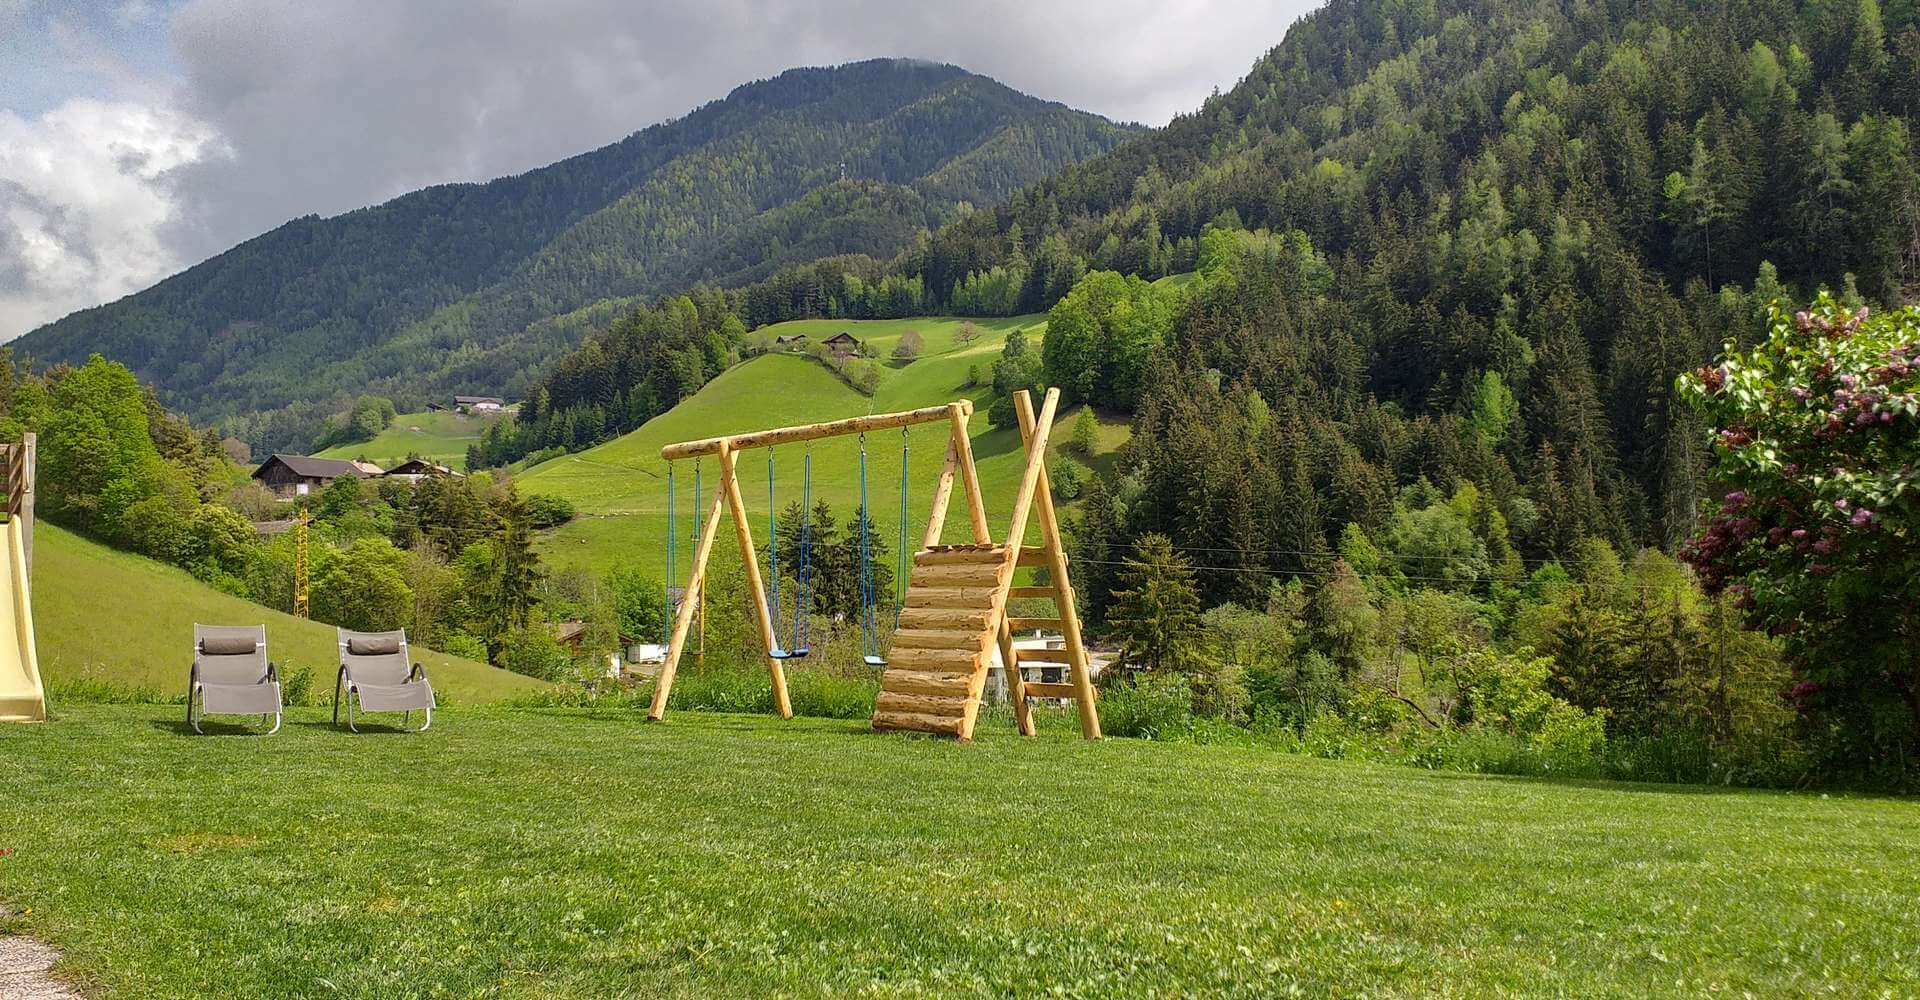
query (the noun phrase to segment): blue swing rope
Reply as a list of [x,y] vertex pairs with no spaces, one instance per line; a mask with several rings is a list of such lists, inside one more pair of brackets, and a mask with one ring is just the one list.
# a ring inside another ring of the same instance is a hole
[[[810,594],[811,560],[810,499],[811,453],[808,449],[803,462],[802,516],[796,557],[799,561],[797,580],[796,601],[789,646],[768,651],[774,659],[803,658],[810,652],[806,610]],[[778,524],[775,491],[775,460],[773,450],[769,447],[768,468],[769,527],[768,538],[770,583],[769,594],[773,631],[777,638],[782,629],[784,612],[778,552],[779,548]]]
[[799,535],[799,552],[800,566],[797,579],[796,605],[791,650],[799,655],[805,655],[810,650],[810,631],[807,611],[810,606],[811,588],[811,449],[807,448],[803,460],[803,481],[801,507],[801,523]]
[[675,509],[676,490],[675,485],[675,466],[670,462],[666,479],[667,491],[666,515],[668,524],[666,534],[666,569],[663,585],[663,606],[665,610],[663,617],[662,646],[670,645],[674,615],[673,584],[676,578],[677,528]]
[[885,665],[879,654],[877,630],[874,611],[874,584],[872,572],[870,535],[871,520],[868,508],[868,464],[863,433],[859,439],[859,473],[860,505],[857,515],[861,521],[859,547],[863,658],[868,665]]
[[783,625],[784,606],[781,593],[777,509],[775,505],[775,457],[773,449],[769,446],[767,460],[767,491],[769,507],[768,543],[769,569],[768,596],[772,621],[772,632],[776,639],[776,647],[768,652],[775,658],[785,658],[789,651],[778,647],[777,640]]

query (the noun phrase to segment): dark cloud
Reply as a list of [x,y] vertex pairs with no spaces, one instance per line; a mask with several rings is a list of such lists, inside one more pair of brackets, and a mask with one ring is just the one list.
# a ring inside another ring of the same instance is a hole
[[[259,0],[188,0],[163,17],[172,62],[167,76],[150,80],[149,101],[189,127],[210,129],[227,155],[205,155],[152,182],[174,210],[160,223],[175,266],[197,260],[303,213],[335,214],[433,183],[482,179],[529,169],[600,145],[723,96],[738,84],[792,68],[883,56],[920,57],[958,64],[1031,94],[1120,119],[1158,124],[1197,105],[1212,88],[1230,86],[1312,4],[1293,0],[953,0],[919,3],[849,0],[556,0],[532,4],[493,0],[348,0],[302,3]],[[122,20],[132,23],[156,9],[141,3]]]

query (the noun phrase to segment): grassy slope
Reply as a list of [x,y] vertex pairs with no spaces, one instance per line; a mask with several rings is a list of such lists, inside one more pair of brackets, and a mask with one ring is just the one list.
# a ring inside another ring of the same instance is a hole
[[[93,681],[124,690],[154,691],[167,696],[183,695],[191,662],[192,624],[267,624],[270,657],[288,673],[300,667],[311,668],[315,694],[330,697],[338,662],[334,628],[321,623],[300,620],[209,588],[182,571],[90,542],[41,521],[36,527],[33,602],[41,671],[53,693],[53,711],[61,713],[60,691]],[[418,648],[436,689],[452,704],[473,704],[538,690],[544,685],[517,674]]]
[[[797,321],[764,328],[767,337],[803,332],[816,340],[848,328],[886,357],[906,329],[920,330],[926,342],[926,355],[908,366],[885,365],[883,381],[873,398],[860,395],[812,359],[786,355],[761,356],[725,372],[693,397],[634,432],[584,452],[541,464],[521,478],[524,489],[569,497],[585,516],[557,531],[546,543],[545,554],[556,563],[601,569],[633,561],[656,573],[662,567],[666,464],[658,458],[659,447],[672,441],[929,406],[969,396],[982,403],[969,428],[991,523],[1003,534],[1023,461],[1014,432],[988,430],[985,411],[986,389],[966,387],[969,367],[978,366],[984,379],[1011,329],[1025,326],[1037,351],[1044,316],[974,321],[986,331],[974,344],[960,345],[953,338],[962,321],[946,318],[870,321]],[[844,437],[814,444],[814,497],[827,499],[842,524],[858,503],[858,440]],[[898,521],[901,434],[894,430],[869,437],[869,494],[877,526],[891,544]],[[922,425],[911,432],[909,538],[917,545],[945,450],[945,425]],[[740,471],[743,498],[753,512],[756,538],[764,543],[767,500],[766,451],[741,456]],[[800,495],[803,448],[781,448],[776,486],[781,506]],[[692,527],[692,464],[680,466],[680,535],[684,544]],[[971,540],[964,503],[956,498],[947,522],[948,539]],[[1102,448],[1109,452],[1126,439],[1125,425],[1115,422],[1102,433]],[[1065,446],[1074,413],[1068,410],[1056,422],[1054,441]],[[710,491],[716,465],[708,460],[706,482]]]
[[370,441],[338,446],[319,452],[318,457],[341,459],[366,459],[389,469],[415,454],[459,470],[464,470],[467,446],[477,442],[494,418],[430,411],[399,414],[388,428]]
[[87,706],[57,725],[0,729],[0,846],[0,897],[32,914],[11,924],[67,949],[62,971],[121,995],[353,996],[1122,995],[1439,995],[1444,996],[1913,995],[1920,990],[1920,830],[1914,801],[1517,780],[1362,765],[1233,748],[1015,738],[996,727],[973,746],[865,733],[865,724],[680,713],[659,727],[624,712],[451,711],[424,737],[342,735],[308,709],[275,739],[186,737],[167,708]]

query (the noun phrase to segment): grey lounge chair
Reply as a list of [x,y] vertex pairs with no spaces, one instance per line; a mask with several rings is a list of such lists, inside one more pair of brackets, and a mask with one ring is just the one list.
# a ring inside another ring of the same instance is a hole
[[410,662],[409,650],[404,630],[375,633],[365,633],[337,629],[341,668],[336,683],[333,721],[338,725],[343,692],[346,700],[348,728],[357,733],[355,703],[361,712],[403,711],[403,726],[409,722],[412,710],[424,711],[425,721],[418,731],[425,732],[431,725],[435,697],[422,665]]
[[281,686],[277,669],[267,658],[266,628],[194,625],[194,653],[187,709],[188,722],[198,734],[203,732],[201,722],[207,714],[260,714],[263,725],[270,715],[273,725],[265,735],[271,735],[280,729],[283,708]]

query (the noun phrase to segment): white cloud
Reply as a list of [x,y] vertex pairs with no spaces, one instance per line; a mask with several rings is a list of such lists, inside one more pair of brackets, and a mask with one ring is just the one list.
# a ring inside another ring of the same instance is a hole
[[0,339],[8,339],[75,309],[110,301],[154,283],[186,264],[167,244],[164,230],[178,223],[181,209],[175,186],[180,168],[225,156],[226,150],[217,132],[207,124],[161,106],[74,98],[32,120],[0,109]]

